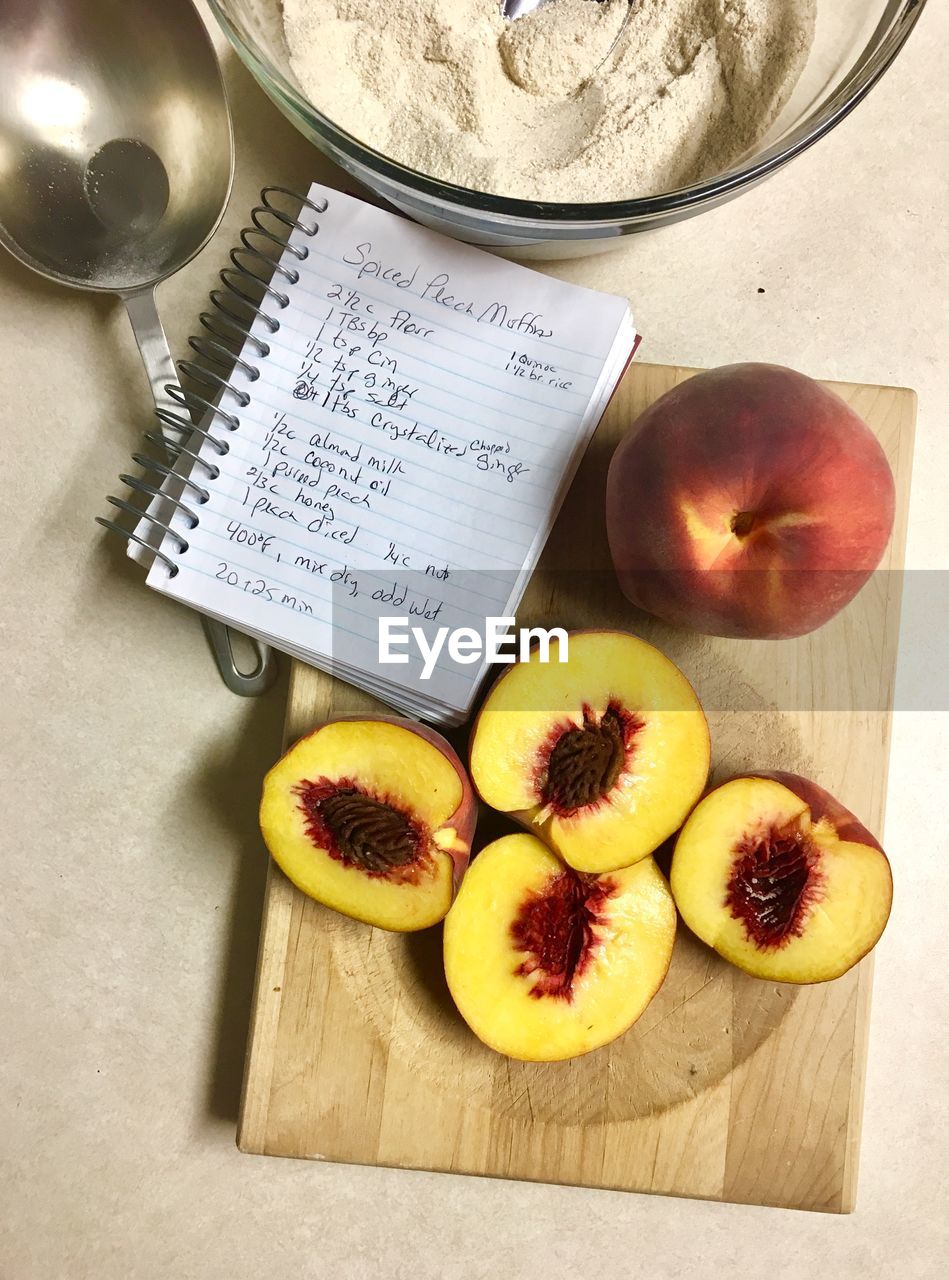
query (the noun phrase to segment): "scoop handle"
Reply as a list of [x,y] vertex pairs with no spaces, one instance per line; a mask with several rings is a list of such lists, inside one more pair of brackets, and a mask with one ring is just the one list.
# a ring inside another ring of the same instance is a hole
[[[147,288],[122,295],[133,333],[150,382],[156,408],[181,409],[166,390],[168,384],[177,385],[178,375],[156,305],[154,287]],[[221,677],[231,691],[242,696],[257,696],[270,687],[277,674],[277,656],[270,647],[250,637],[245,639],[255,652],[256,666],[249,672],[241,671],[235,660],[232,631],[223,623],[201,615],[203,626]],[[174,439],[162,423],[162,434],[169,447],[169,457],[173,458]]]
[[[138,348],[149,379],[156,408],[176,408],[166,389],[167,384],[177,385],[178,375],[156,305],[154,288],[149,287],[122,296]],[[166,436],[171,445],[174,438]]]

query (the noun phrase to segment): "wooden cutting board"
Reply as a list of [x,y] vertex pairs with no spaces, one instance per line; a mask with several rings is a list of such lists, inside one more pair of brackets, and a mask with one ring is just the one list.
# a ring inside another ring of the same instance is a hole
[[[351,921],[307,899],[270,865],[238,1142],[248,1152],[535,1180],[839,1212],[852,1210],[855,1197],[872,959],[834,983],[805,988],[756,981],[731,967],[695,940],[681,923],[668,980],[638,1023],[615,1043],[572,1063],[526,1064],[499,1057],[473,1037],[454,1010],[441,969],[441,929],[396,936]],[[812,636],[781,642],[724,640],[677,631],[637,611],[621,597],[611,576],[602,514],[605,471],[617,439],[642,409],[693,370],[633,364],[596,434],[520,611],[520,622],[615,626],[637,632],[671,656],[691,679],[710,717],[715,777],[750,768],[782,768],[807,774],[832,791],[876,832],[882,830],[900,597],[900,573],[879,572],[845,612]],[[908,389],[833,384],[878,434],[897,476],[897,524],[884,568],[902,567],[916,400]],[[294,665],[285,734],[290,742],[327,717],[379,708],[372,699],[304,665]],[[490,817],[479,828],[479,843],[493,837],[504,820]]]

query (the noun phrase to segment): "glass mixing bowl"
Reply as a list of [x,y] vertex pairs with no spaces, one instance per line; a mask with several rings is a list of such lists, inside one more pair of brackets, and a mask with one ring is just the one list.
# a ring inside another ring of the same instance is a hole
[[657,227],[689,217],[727,201],[769,176],[826,134],[858,104],[893,62],[923,10],[925,0],[819,0],[816,39],[804,72],[788,104],[764,139],[723,173],[693,185],[643,198],[593,204],[534,202],[488,194],[449,184],[405,167],[366,146],[333,123],[302,92],[291,69],[283,32],[280,0],[208,0],[211,8],[229,40],[267,94],[297,128],[345,171],[377,195],[416,220],[452,236],[524,258],[571,257],[613,248],[617,237]]

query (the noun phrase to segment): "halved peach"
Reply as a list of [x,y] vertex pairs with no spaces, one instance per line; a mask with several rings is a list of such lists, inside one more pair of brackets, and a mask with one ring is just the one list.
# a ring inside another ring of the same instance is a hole
[[872,949],[886,926],[893,897],[890,865],[878,842],[850,812],[820,786],[794,774],[775,772],[735,778],[714,789],[695,809],[678,837],[672,861],[671,886],[681,916],[694,933],[728,960],[755,977],[792,983],[812,983],[839,978]]
[[569,633],[568,662],[558,663],[554,644],[548,662],[541,662],[539,652],[505,672],[490,690],[475,724],[471,745],[470,766],[473,785],[487,804],[509,814],[545,839],[575,870],[598,873],[627,866],[650,854],[679,827],[705,787],[709,766],[710,746],[707,722],[696,695],[682,672],[654,647],[627,632],[579,631]]
[[535,835],[513,834],[491,843],[474,859],[444,925],[444,959],[447,982],[458,1009],[475,1034],[490,1047],[511,1058],[549,1062],[578,1056],[613,1041],[637,1020],[660,987],[670,964],[677,917],[668,885],[652,858],[607,875],[591,876],[569,869]]
[[289,879],[309,896],[347,915],[388,930],[411,931],[428,927],[445,917],[467,865],[476,819],[476,805],[465,769],[450,744],[434,731],[405,719],[350,719],[336,720],[320,727],[293,746],[265,776],[259,822],[269,851]]

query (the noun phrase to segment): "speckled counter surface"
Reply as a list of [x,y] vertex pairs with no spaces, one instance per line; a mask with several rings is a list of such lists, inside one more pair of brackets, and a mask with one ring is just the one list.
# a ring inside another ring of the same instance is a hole
[[[907,709],[896,715],[885,838],[898,880],[893,918],[878,951],[858,1211],[844,1218],[241,1156],[234,1136],[265,866],[254,817],[258,779],[278,748],[285,686],[254,703],[237,700],[216,679],[197,619],[141,587],[140,575],[92,524],[146,421],[147,387],[119,306],[48,286],[0,256],[0,383],[5,437],[0,605],[7,678],[2,707],[3,868],[0,1010],[0,1277],[4,1280],[232,1280],[236,1277],[650,1277],[940,1277],[949,1245],[947,1212],[949,1025],[945,1016],[947,844],[949,714]],[[949,363],[949,85],[945,73],[949,12],[932,3],[896,67],[862,107],[830,137],[753,193],[697,220],[631,241],[613,255],[554,268],[567,279],[631,296],[649,360],[703,365],[752,358],[790,363],[821,377],[912,385],[921,395],[907,563],[914,570],[946,568]],[[332,171],[269,105],[228,51],[224,59],[238,138],[238,173],[230,209],[211,247],[158,294],[174,351],[180,355],[211,283],[263,182],[334,181]],[[931,638],[910,625],[901,650],[904,681],[940,658]]]

